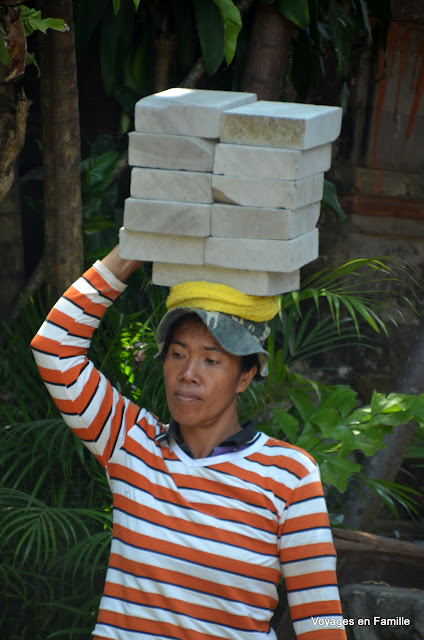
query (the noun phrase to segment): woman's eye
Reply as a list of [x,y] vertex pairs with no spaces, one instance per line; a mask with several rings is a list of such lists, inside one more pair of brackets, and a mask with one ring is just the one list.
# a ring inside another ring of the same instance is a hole
[[217,364],[218,362],[218,361],[211,358],[207,358],[206,361],[208,364],[213,365]]

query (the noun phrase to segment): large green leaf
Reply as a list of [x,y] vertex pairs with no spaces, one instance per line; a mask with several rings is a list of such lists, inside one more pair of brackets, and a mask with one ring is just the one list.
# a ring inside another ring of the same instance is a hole
[[131,4],[125,2],[120,8],[119,12],[115,16],[110,6],[107,7],[101,23],[100,52],[100,57],[102,77],[104,87],[107,94],[111,96],[116,86],[121,85],[122,71],[122,63],[124,56],[132,41],[132,34],[134,27],[134,10]]
[[286,411],[281,409],[277,408],[274,413],[274,419],[276,420],[278,427],[282,433],[278,435],[280,438],[283,433],[292,444],[296,444],[297,439],[298,435],[299,425],[299,421],[292,415]]
[[119,153],[114,151],[110,151],[98,156],[89,157],[81,163],[82,181],[83,191],[86,193],[90,192],[91,193],[102,191],[109,185],[112,174],[116,167]]
[[211,75],[215,73],[219,67],[224,57],[224,28],[220,13],[217,7],[212,0],[194,0],[196,24],[201,46],[204,61],[207,73]]
[[109,4],[111,0],[96,0],[96,2],[88,2],[85,0],[73,0],[73,13],[75,29],[75,42],[76,54],[78,58],[84,53],[97,26],[100,22],[104,14],[106,8]]
[[338,424],[339,420],[339,414],[337,410],[333,408],[329,407],[320,407],[310,418],[311,423],[319,427],[321,431],[323,431],[327,438],[328,436],[328,432]]
[[324,397],[320,407],[335,407],[343,418],[353,411],[356,404],[357,393],[353,390],[349,388],[337,388],[337,389]]
[[20,7],[20,17],[24,25],[25,34],[26,36],[30,35],[37,30],[46,33],[48,29],[60,31],[70,30],[69,29],[63,19],[42,18],[41,11],[37,11],[36,9],[30,8],[24,5]]
[[308,393],[300,390],[289,390],[288,395],[291,401],[298,412],[301,418],[304,422],[308,422],[310,417],[314,413],[315,409],[314,404]]
[[360,471],[361,465],[346,458],[340,458],[336,456],[327,456],[320,464],[321,479],[323,483],[336,487],[341,493],[345,491],[347,487],[347,482],[352,475]]
[[330,0],[329,5],[328,24],[330,39],[334,49],[337,59],[337,71],[340,76],[344,73],[345,66],[350,56],[351,49],[354,31],[353,24],[349,17],[335,0]]
[[321,201],[323,205],[334,213],[335,213],[339,220],[343,222],[347,222],[347,217],[340,205],[337,196],[337,192],[336,188],[334,184],[326,180],[324,180],[323,194],[322,201]]
[[240,12],[231,0],[213,0],[220,12],[224,28],[224,52],[227,64],[229,65],[233,59],[235,53],[237,42],[237,38],[242,26]]
[[310,21],[309,4],[308,0],[276,0],[276,4],[282,15],[283,15],[297,26],[303,29],[308,27]]

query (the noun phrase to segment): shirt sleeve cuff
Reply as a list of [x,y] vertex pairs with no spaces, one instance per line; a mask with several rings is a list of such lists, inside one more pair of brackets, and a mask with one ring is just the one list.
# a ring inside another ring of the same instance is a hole
[[123,292],[127,287],[127,285],[121,281],[99,260],[94,263],[93,267],[108,283],[115,291]]

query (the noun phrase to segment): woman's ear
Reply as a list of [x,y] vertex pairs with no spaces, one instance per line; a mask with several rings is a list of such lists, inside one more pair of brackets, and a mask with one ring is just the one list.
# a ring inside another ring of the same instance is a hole
[[241,393],[245,391],[248,387],[255,377],[258,371],[258,367],[255,363],[249,370],[241,372],[240,375],[237,389],[237,393]]

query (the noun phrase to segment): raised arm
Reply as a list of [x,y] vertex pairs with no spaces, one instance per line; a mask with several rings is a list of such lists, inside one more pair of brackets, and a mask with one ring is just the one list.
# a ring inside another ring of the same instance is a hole
[[87,352],[92,335],[106,310],[126,287],[124,281],[140,266],[141,262],[120,259],[119,248],[115,247],[104,259],[93,266],[70,287],[53,307],[31,344],[39,371],[49,392],[66,422],[104,466],[107,462],[119,438],[136,420],[139,408],[119,393],[88,359]]
[[112,272],[114,276],[124,283],[125,283],[130,276],[144,263],[142,261],[134,260],[129,260],[121,258],[119,252],[119,245],[117,245],[101,262]]

